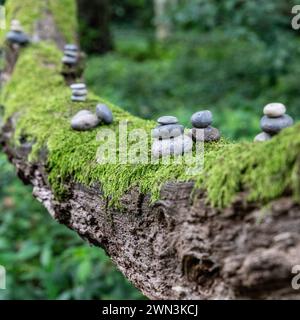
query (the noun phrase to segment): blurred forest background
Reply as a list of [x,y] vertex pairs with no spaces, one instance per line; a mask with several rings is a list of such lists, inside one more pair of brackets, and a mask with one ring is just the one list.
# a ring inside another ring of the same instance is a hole
[[[300,58],[299,33],[291,28],[293,0],[92,0],[88,1],[78,0],[80,22],[81,46],[89,55],[85,76],[90,90],[141,117],[153,119],[161,115],[169,114],[177,116],[184,125],[189,126],[189,119],[193,112],[203,109],[211,109],[214,114],[214,125],[219,128],[224,136],[236,140],[251,140],[259,131],[259,122],[263,106],[270,102],[281,102],[286,104],[289,113],[296,119],[300,118],[300,97],[299,92]],[[0,264],[8,268],[7,290],[0,291],[0,299],[143,299],[142,295],[127,282],[101,250],[88,246],[73,233],[62,226],[57,225],[40,205],[32,198],[30,188],[24,187],[16,178],[12,168],[0,153]]]

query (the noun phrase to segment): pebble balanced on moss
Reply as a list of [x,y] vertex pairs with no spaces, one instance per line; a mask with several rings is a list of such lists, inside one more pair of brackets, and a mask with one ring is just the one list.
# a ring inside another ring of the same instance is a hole
[[104,104],[98,104],[96,107],[95,114],[92,112],[88,110],[82,110],[80,111],[72,118],[71,123],[71,127],[73,130],[80,131],[87,131],[92,129],[96,127],[101,124],[111,124],[113,121],[113,115],[111,110]]
[[96,114],[97,116],[103,123],[108,125],[112,123],[113,121],[113,115],[111,110],[104,104],[97,104],[96,109]]
[[6,38],[10,43],[15,44],[22,46],[24,46],[30,42],[29,37],[24,33],[21,25],[19,21],[17,20],[12,20],[11,22],[10,31],[7,33]]
[[272,103],[264,106],[264,115],[261,120],[260,125],[263,132],[257,135],[254,140],[256,142],[262,142],[270,140],[273,136],[279,133],[280,131],[293,125],[294,123],[293,119],[288,115],[286,113],[286,108],[283,104],[279,103]]
[[158,126],[152,131],[152,135],[154,139],[152,147],[152,154],[154,158],[158,158],[163,156],[178,155],[182,155],[192,151],[193,144],[192,139],[184,134],[184,127],[178,123],[178,118],[170,116],[165,116],[158,119]]
[[90,111],[88,110],[81,110],[73,117],[71,121],[71,128],[77,131],[87,131],[92,129],[96,127],[100,124],[100,121],[97,116]]
[[205,111],[200,111],[194,114],[191,118],[191,122],[193,127],[190,131],[189,136],[196,142],[202,141],[206,142],[210,142],[217,141],[220,139],[220,134],[219,130],[211,126],[211,125],[213,121],[213,116],[210,110],[203,110]]

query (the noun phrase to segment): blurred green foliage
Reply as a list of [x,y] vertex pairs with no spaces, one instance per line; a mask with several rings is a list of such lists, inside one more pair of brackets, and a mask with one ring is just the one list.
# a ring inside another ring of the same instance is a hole
[[[235,0],[178,0],[176,5],[170,6],[164,17],[173,22],[173,31],[169,40],[162,44],[155,42],[154,31],[148,31],[155,20],[141,18],[146,24],[143,30],[132,30],[133,23],[128,21],[129,29],[119,27],[115,33],[116,43],[116,51],[101,57],[92,57],[89,61],[86,76],[89,85],[100,95],[112,101],[139,116],[153,119],[162,114],[171,113],[178,116],[183,124],[188,126],[191,114],[198,110],[209,108],[214,112],[215,122],[225,136],[235,139],[252,139],[259,131],[259,120],[264,105],[273,101],[280,101],[287,105],[289,113],[296,118],[300,117],[298,83],[300,68],[298,64],[299,50],[298,33],[291,28],[291,9],[296,0],[281,0],[267,1],[251,0],[247,1]],[[148,8],[149,4],[146,0],[128,0],[122,2],[121,18],[129,17],[136,22],[140,20],[135,15]],[[121,4],[117,1],[112,1],[113,8]],[[132,8],[133,16],[127,14]],[[119,25],[119,19],[115,17],[116,21]]]
[[148,29],[152,27],[154,18],[154,13],[153,0],[112,0],[111,3],[112,11],[112,16],[114,23],[120,26],[129,26],[132,28],[137,28]]
[[260,37],[270,37],[275,32],[279,30],[282,32],[284,28],[289,29],[290,23],[286,18],[290,14],[292,6],[296,5],[298,0],[275,0],[271,1],[251,0],[246,1],[240,0],[178,0],[177,5],[170,7],[172,11],[168,13],[172,18],[177,28],[183,28],[188,29],[195,28],[201,31],[209,31],[221,26],[226,30],[230,30],[231,33],[234,32],[235,27],[241,30],[254,32]]
[[12,167],[2,153],[0,157],[0,264],[7,269],[7,290],[0,290],[0,300],[5,299],[141,299],[142,295],[133,287],[113,265],[102,249],[91,247],[70,230],[54,221],[46,211],[32,196],[30,188],[25,186],[16,178]]

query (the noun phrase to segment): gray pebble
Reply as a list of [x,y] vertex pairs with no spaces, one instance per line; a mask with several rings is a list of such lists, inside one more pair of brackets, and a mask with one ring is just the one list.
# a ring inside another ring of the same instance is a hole
[[28,44],[29,40],[28,36],[24,33],[23,32],[9,31],[6,36],[6,39],[11,42],[14,43],[22,45]]
[[221,136],[219,130],[213,127],[209,126],[209,127],[202,129],[198,128],[194,128],[190,131],[189,135],[194,141],[199,142],[203,141],[206,142],[210,142],[219,141]]
[[86,89],[75,89],[77,90],[73,90],[72,93],[74,96],[86,96],[88,92]]
[[154,141],[152,147],[152,155],[154,158],[158,158],[163,156],[178,155],[182,155],[191,152],[193,147],[193,142],[191,138],[185,135],[181,135],[173,139],[157,140]]
[[75,83],[71,85],[70,84],[70,88],[73,90],[79,90],[86,89],[86,85],[83,83]]
[[291,117],[287,115],[283,115],[283,116],[275,118],[272,118],[265,116],[261,119],[261,123],[260,124],[263,131],[272,135],[279,133],[282,129],[292,126],[294,122],[292,118]]
[[113,121],[113,115],[111,110],[104,104],[98,104],[96,107],[96,114],[99,119],[106,124],[111,124]]
[[216,128],[210,126],[204,129],[204,141],[207,142],[219,141],[221,136],[219,130]]
[[64,53],[65,56],[74,58],[78,58],[78,53],[75,51],[65,50]]
[[100,122],[96,115],[91,112],[87,110],[81,110],[73,117],[71,121],[71,125],[72,129],[79,131],[84,131],[89,130],[98,126]]
[[212,114],[209,110],[205,110],[195,113],[191,118],[191,122],[194,128],[205,128],[211,125],[213,118]]
[[14,32],[18,32],[19,33],[23,32],[23,31],[22,27],[14,26],[13,25],[10,29],[10,31]]
[[82,102],[86,101],[86,96],[78,96],[72,95],[71,98],[72,101],[75,102]]
[[158,126],[154,129],[152,130],[152,134],[153,138],[158,139],[168,139],[173,137],[177,137],[183,134],[184,130],[184,127],[181,125],[175,124],[172,124],[168,125],[164,125]]
[[163,125],[176,124],[178,123],[178,119],[176,117],[172,116],[162,116],[164,117],[160,117],[157,121],[159,124]]
[[286,113],[286,107],[281,103],[273,103],[266,105],[264,108],[264,114],[269,117],[274,118],[276,118],[282,116]]
[[65,56],[62,58],[62,62],[65,64],[73,65],[77,64],[78,61],[77,58]]
[[22,29],[21,25],[14,25],[12,24],[10,28],[10,31],[21,32],[23,32],[23,27]]
[[67,51],[79,51],[79,49],[77,45],[73,44],[67,44],[64,46],[64,50]]
[[271,135],[265,132],[263,132],[259,134],[254,138],[255,143],[256,142],[262,142],[270,140],[272,137]]
[[11,21],[10,30],[13,31],[19,32],[23,32],[23,30],[21,24],[19,20],[14,19],[14,20]]

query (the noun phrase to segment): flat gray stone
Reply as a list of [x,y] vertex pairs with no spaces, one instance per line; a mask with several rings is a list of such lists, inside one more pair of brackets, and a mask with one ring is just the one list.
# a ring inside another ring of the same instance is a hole
[[266,105],[264,108],[264,114],[269,117],[274,118],[282,116],[286,113],[286,106],[281,103],[273,103]]
[[23,32],[23,28],[20,26],[11,26],[10,29],[10,31],[19,32]]
[[76,65],[78,61],[77,58],[65,56],[62,58],[62,62],[65,64],[72,65]]
[[79,51],[79,49],[77,45],[73,44],[67,44],[64,46],[64,50],[67,51]]
[[177,156],[185,154],[191,152],[193,147],[193,142],[191,138],[185,135],[181,135],[173,139],[158,140],[154,140],[152,147],[152,156],[155,158],[174,155],[175,156]]
[[75,83],[71,85],[70,84],[70,88],[73,90],[79,90],[86,89],[86,85],[83,83]]
[[77,59],[78,57],[78,52],[69,50],[65,50],[64,53],[65,56],[75,58]]
[[193,127],[196,128],[205,128],[211,125],[213,118],[212,114],[209,110],[206,110],[195,113],[191,118],[191,122]]
[[21,24],[19,20],[17,19],[12,19],[10,25],[13,26],[21,26]]
[[279,133],[282,130],[293,125],[294,123],[293,119],[288,115],[284,115],[276,118],[272,118],[265,116],[262,118],[260,124],[263,131],[272,135]]
[[111,110],[104,104],[98,104],[96,107],[96,114],[99,119],[104,123],[107,124],[111,124],[113,121],[113,115]]
[[30,41],[27,35],[24,33],[23,32],[9,31],[6,36],[6,39],[11,42],[14,43],[22,45],[25,45]]
[[201,129],[199,128],[194,128],[190,130],[189,135],[195,142],[210,142],[219,141],[221,136],[219,130],[213,127],[209,126],[209,127]]
[[75,96],[87,96],[88,92],[86,89],[78,89],[76,90],[72,90],[72,94]]
[[269,140],[273,137],[271,135],[265,132],[263,132],[259,134],[254,138],[254,142],[264,142]]
[[100,121],[96,115],[91,112],[87,110],[81,110],[73,117],[71,121],[71,128],[77,131],[86,131],[94,128],[99,125]]
[[86,101],[87,97],[85,96],[78,96],[72,95],[71,98],[72,101],[75,102],[82,102]]
[[162,116],[164,117],[160,117],[157,121],[159,124],[163,125],[176,124],[178,123],[178,119],[176,117],[172,116]]
[[23,32],[23,29],[19,20],[14,19],[14,20],[11,21],[10,30],[13,31],[19,32]]
[[182,125],[176,124],[172,124],[168,125],[161,125],[152,130],[152,134],[153,138],[158,139],[168,139],[170,138],[177,137],[183,134],[184,130],[184,128]]

